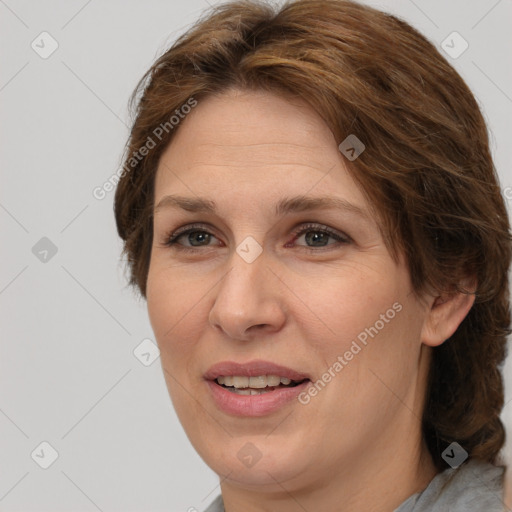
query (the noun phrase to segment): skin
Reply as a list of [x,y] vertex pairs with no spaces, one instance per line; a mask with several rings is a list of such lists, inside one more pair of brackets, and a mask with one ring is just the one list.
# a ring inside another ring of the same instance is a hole
[[512,510],[512,473],[509,466],[506,472],[505,479],[505,481],[504,502],[508,510]]
[[[197,452],[220,477],[226,512],[329,510],[344,511],[394,511],[408,496],[425,488],[437,472],[422,440],[420,421],[431,349],[450,337],[471,307],[474,298],[464,295],[417,297],[412,291],[409,271],[403,260],[395,262],[387,250],[371,207],[350,175],[333,134],[321,118],[306,103],[265,92],[231,90],[202,100],[180,125],[175,137],[161,158],[155,181],[155,206],[168,194],[215,200],[217,213],[191,212],[169,206],[154,210],[154,237],[147,286],[148,313],[159,347],[167,386],[180,421]],[[350,347],[357,335],[372,325],[396,302],[403,308],[306,406],[294,401],[277,411],[261,417],[237,417],[217,409],[203,375],[214,363],[229,360],[243,363],[262,358],[320,378]],[[281,198],[300,195],[337,197],[361,208],[361,215],[345,210],[313,210],[276,216],[273,207]],[[248,235],[254,238],[264,250],[254,262],[248,264],[235,250]],[[195,251],[190,253],[165,243],[170,233],[194,223],[208,224],[196,229],[203,233],[182,236],[178,243]],[[261,452],[261,459],[251,468],[241,463],[236,454],[249,441]],[[342,243],[325,235],[321,246],[312,241],[324,225],[351,238]],[[295,235],[305,223],[321,224],[301,236]]]

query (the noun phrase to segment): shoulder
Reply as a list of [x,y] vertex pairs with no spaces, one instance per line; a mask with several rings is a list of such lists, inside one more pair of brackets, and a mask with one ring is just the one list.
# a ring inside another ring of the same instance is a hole
[[423,492],[410,497],[396,512],[480,512],[484,510],[488,512],[503,512],[504,508],[503,499],[503,480],[505,467],[497,466],[478,460],[472,460],[456,469],[448,469],[437,475]]
[[[503,512],[504,508],[503,499],[503,489],[504,467],[492,465],[488,463],[476,460],[472,460],[456,469],[448,469],[437,475],[423,492],[412,496],[394,512],[483,512]],[[219,495],[204,512],[224,512],[222,496]]]

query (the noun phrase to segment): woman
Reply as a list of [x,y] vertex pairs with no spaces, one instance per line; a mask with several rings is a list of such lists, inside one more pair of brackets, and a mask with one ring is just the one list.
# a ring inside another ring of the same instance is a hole
[[475,99],[462,79],[430,43],[407,24],[388,14],[346,0],[297,0],[275,10],[264,4],[243,1],[220,5],[181,38],[152,67],[138,86],[140,97],[115,202],[116,221],[131,269],[131,281],[146,299],[170,396],[184,429],[198,453],[220,478],[221,493],[208,512],[329,510],[349,511],[503,510],[503,467],[498,456],[505,439],[500,413],[503,403],[502,365],[510,322],[507,277],[511,254],[509,223],[488,146],[487,130]]

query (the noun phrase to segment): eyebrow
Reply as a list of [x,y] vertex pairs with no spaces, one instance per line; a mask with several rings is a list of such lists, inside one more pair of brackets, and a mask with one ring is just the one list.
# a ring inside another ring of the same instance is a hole
[[[285,198],[280,199],[275,207],[275,212],[276,216],[283,216],[289,213],[294,213],[312,210],[324,210],[333,209],[344,210],[358,215],[369,220],[369,215],[364,209],[341,198],[330,196],[324,196],[310,197],[302,195],[293,197]],[[155,213],[163,209],[174,208],[180,208],[189,212],[194,212],[215,214],[218,210],[215,201],[199,197],[189,197],[174,195],[167,195],[161,199],[155,209]]]

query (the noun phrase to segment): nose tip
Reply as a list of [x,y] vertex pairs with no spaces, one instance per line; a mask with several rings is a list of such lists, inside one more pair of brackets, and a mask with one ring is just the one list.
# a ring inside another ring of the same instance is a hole
[[247,316],[242,314],[237,317],[239,318],[232,317],[229,319],[224,318],[221,322],[212,322],[213,327],[220,332],[226,337],[235,340],[244,341],[248,341],[258,335],[262,335],[265,330],[271,332],[273,329],[270,324],[260,324],[252,325],[252,323]]
[[247,263],[244,259],[235,254],[236,261],[220,283],[209,314],[209,321],[212,326],[231,339],[247,340],[264,332],[271,333],[281,328],[285,320],[285,316],[279,291],[278,282],[268,268],[266,263],[261,257],[251,263]]

